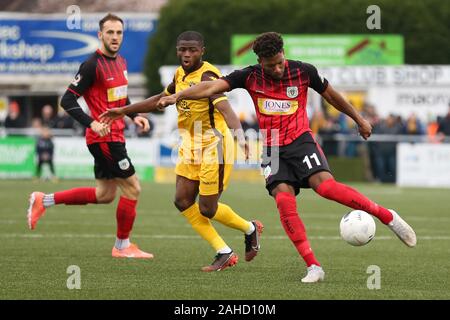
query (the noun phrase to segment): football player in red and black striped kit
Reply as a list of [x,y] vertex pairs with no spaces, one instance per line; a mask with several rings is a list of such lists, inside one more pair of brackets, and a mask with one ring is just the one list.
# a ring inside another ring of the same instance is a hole
[[202,82],[176,94],[161,98],[157,105],[164,107],[182,99],[199,99],[238,88],[246,88],[253,101],[260,128],[265,139],[262,165],[266,181],[266,187],[270,195],[274,197],[280,215],[280,219],[286,233],[307,265],[307,274],[301,281],[309,283],[323,281],[325,274],[310,246],[303,223],[299,216],[296,205],[296,196],[302,188],[311,188],[321,196],[338,202],[351,208],[365,211],[376,217],[391,229],[408,247],[416,246],[416,235],[412,228],[393,210],[389,210],[377,204],[350,187],[335,181],[328,166],[326,158],[321,149],[312,136],[306,112],[307,91],[309,87],[313,89],[338,110],[349,116],[356,122],[361,136],[366,139],[371,135],[372,127],[324,78],[319,76],[317,69],[312,65],[304,62],[288,60],[284,57],[283,40],[280,34],[273,32],[268,32],[257,37],[253,45],[253,50],[258,57],[258,64],[240,70],[236,70],[229,75],[213,81]]
[[[98,121],[99,115],[108,109],[128,105],[129,101],[127,91],[127,65],[125,59],[118,54],[123,38],[123,22],[121,18],[112,14],[107,14],[99,23],[99,32],[100,48],[87,59],[81,66],[75,78],[68,88],[61,100],[62,107],[75,119],[86,127],[86,141],[88,148],[94,159],[94,169],[97,186],[77,188],[48,194],[40,192],[33,192],[30,196],[30,205],[28,211],[28,222],[30,229],[34,229],[38,220],[45,212],[46,208],[57,204],[76,205],[111,203],[115,199],[117,187],[121,189],[121,194],[116,212],[117,226],[116,242],[112,250],[112,257],[142,258],[149,259],[154,256],[141,250],[135,244],[130,243],[129,236],[132,229],[136,214],[136,207],[140,191],[140,185],[132,163],[126,151],[124,133],[125,123],[123,119],[118,119],[107,125]],[[149,123],[146,118],[134,114],[130,116],[136,125],[142,127],[145,131],[149,131]],[[90,116],[84,112],[77,101],[81,96],[85,99],[90,111]]]

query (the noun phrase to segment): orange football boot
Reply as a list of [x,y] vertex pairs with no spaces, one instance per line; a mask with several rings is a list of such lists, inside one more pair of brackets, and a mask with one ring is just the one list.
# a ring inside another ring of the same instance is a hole
[[119,258],[131,258],[146,259],[150,259],[154,258],[154,255],[150,253],[145,252],[139,249],[137,245],[136,245],[132,243],[131,242],[129,247],[124,249],[118,249],[115,247],[113,247],[112,252],[112,257]]
[[32,192],[29,198],[29,205],[27,217],[28,217],[28,225],[31,230],[34,230],[38,221],[44,214],[46,209],[43,204],[44,193],[40,192]]
[[204,267],[202,267],[202,271],[207,272],[217,271],[221,271],[229,267],[236,265],[238,261],[238,257],[232,250],[230,253],[220,254],[220,253],[215,256],[215,259],[212,264]]

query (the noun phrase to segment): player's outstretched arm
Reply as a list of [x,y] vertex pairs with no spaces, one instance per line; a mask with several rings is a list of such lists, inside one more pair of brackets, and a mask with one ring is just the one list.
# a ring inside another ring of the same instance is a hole
[[227,81],[220,79],[212,81],[203,81],[191,87],[184,90],[180,91],[173,95],[161,98],[158,103],[158,107],[165,107],[169,105],[173,104],[180,100],[185,99],[191,99],[193,100],[200,99],[212,96],[212,95],[222,93],[229,90],[230,87]]
[[158,109],[157,103],[161,97],[165,96],[165,92],[161,92],[163,93],[158,94],[139,102],[131,104],[127,106],[119,108],[113,108],[108,110],[101,114],[99,118],[100,118],[102,122],[109,123],[114,120],[119,119],[127,115],[138,113],[144,113],[152,111]]
[[372,127],[370,123],[362,117],[352,105],[344,99],[344,97],[338,92],[328,83],[327,89],[321,94],[323,98],[339,111],[344,113],[350,117],[355,121],[358,126],[359,133],[366,141],[370,136],[372,131]]

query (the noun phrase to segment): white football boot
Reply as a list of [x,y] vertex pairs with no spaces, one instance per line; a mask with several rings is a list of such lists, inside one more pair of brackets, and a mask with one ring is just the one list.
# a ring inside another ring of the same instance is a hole
[[412,247],[416,246],[417,241],[415,232],[414,231],[394,210],[389,209],[393,216],[393,220],[388,224],[388,226],[398,237],[401,241],[405,243],[408,247]]
[[302,279],[300,280],[304,283],[313,283],[321,281],[323,281],[325,276],[325,272],[323,271],[322,267],[312,264],[311,266],[307,268],[307,275]]

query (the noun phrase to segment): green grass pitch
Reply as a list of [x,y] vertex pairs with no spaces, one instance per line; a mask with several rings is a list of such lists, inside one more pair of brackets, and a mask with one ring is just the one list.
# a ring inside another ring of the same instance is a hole
[[[242,184],[232,183],[221,199],[246,219],[259,218],[265,226],[259,255],[250,263],[244,261],[244,242],[242,233],[213,222],[219,232],[240,257],[238,264],[221,272],[203,273],[199,268],[211,262],[215,254],[208,244],[197,236],[173,205],[174,184],[161,185],[144,183],[132,240],[142,248],[155,254],[155,259],[148,261],[113,259],[111,253],[115,235],[115,209],[117,201],[110,205],[58,206],[49,209],[34,231],[28,230],[26,220],[29,193],[35,190],[50,192],[80,186],[92,185],[92,181],[64,181],[59,183],[3,180],[0,184],[0,299],[200,299],[274,299],[450,299],[450,190],[440,189],[400,188],[390,185],[355,184],[351,185],[387,208],[394,208],[415,228],[418,238],[418,247],[410,249],[397,239],[389,229],[377,221],[377,231],[374,241],[363,247],[352,247],[339,238],[338,226],[341,218],[349,209],[336,203],[321,198],[310,190],[304,190],[297,199],[300,215],[305,223],[312,247],[326,272],[326,281],[316,284],[303,284],[299,281],[305,274],[305,266],[282,229],[274,201],[267,194],[263,184]],[[68,290],[67,285],[67,267],[77,265],[81,272],[81,289]],[[371,265],[379,266],[381,273],[380,289],[368,289],[367,282],[372,274],[366,272]]]

